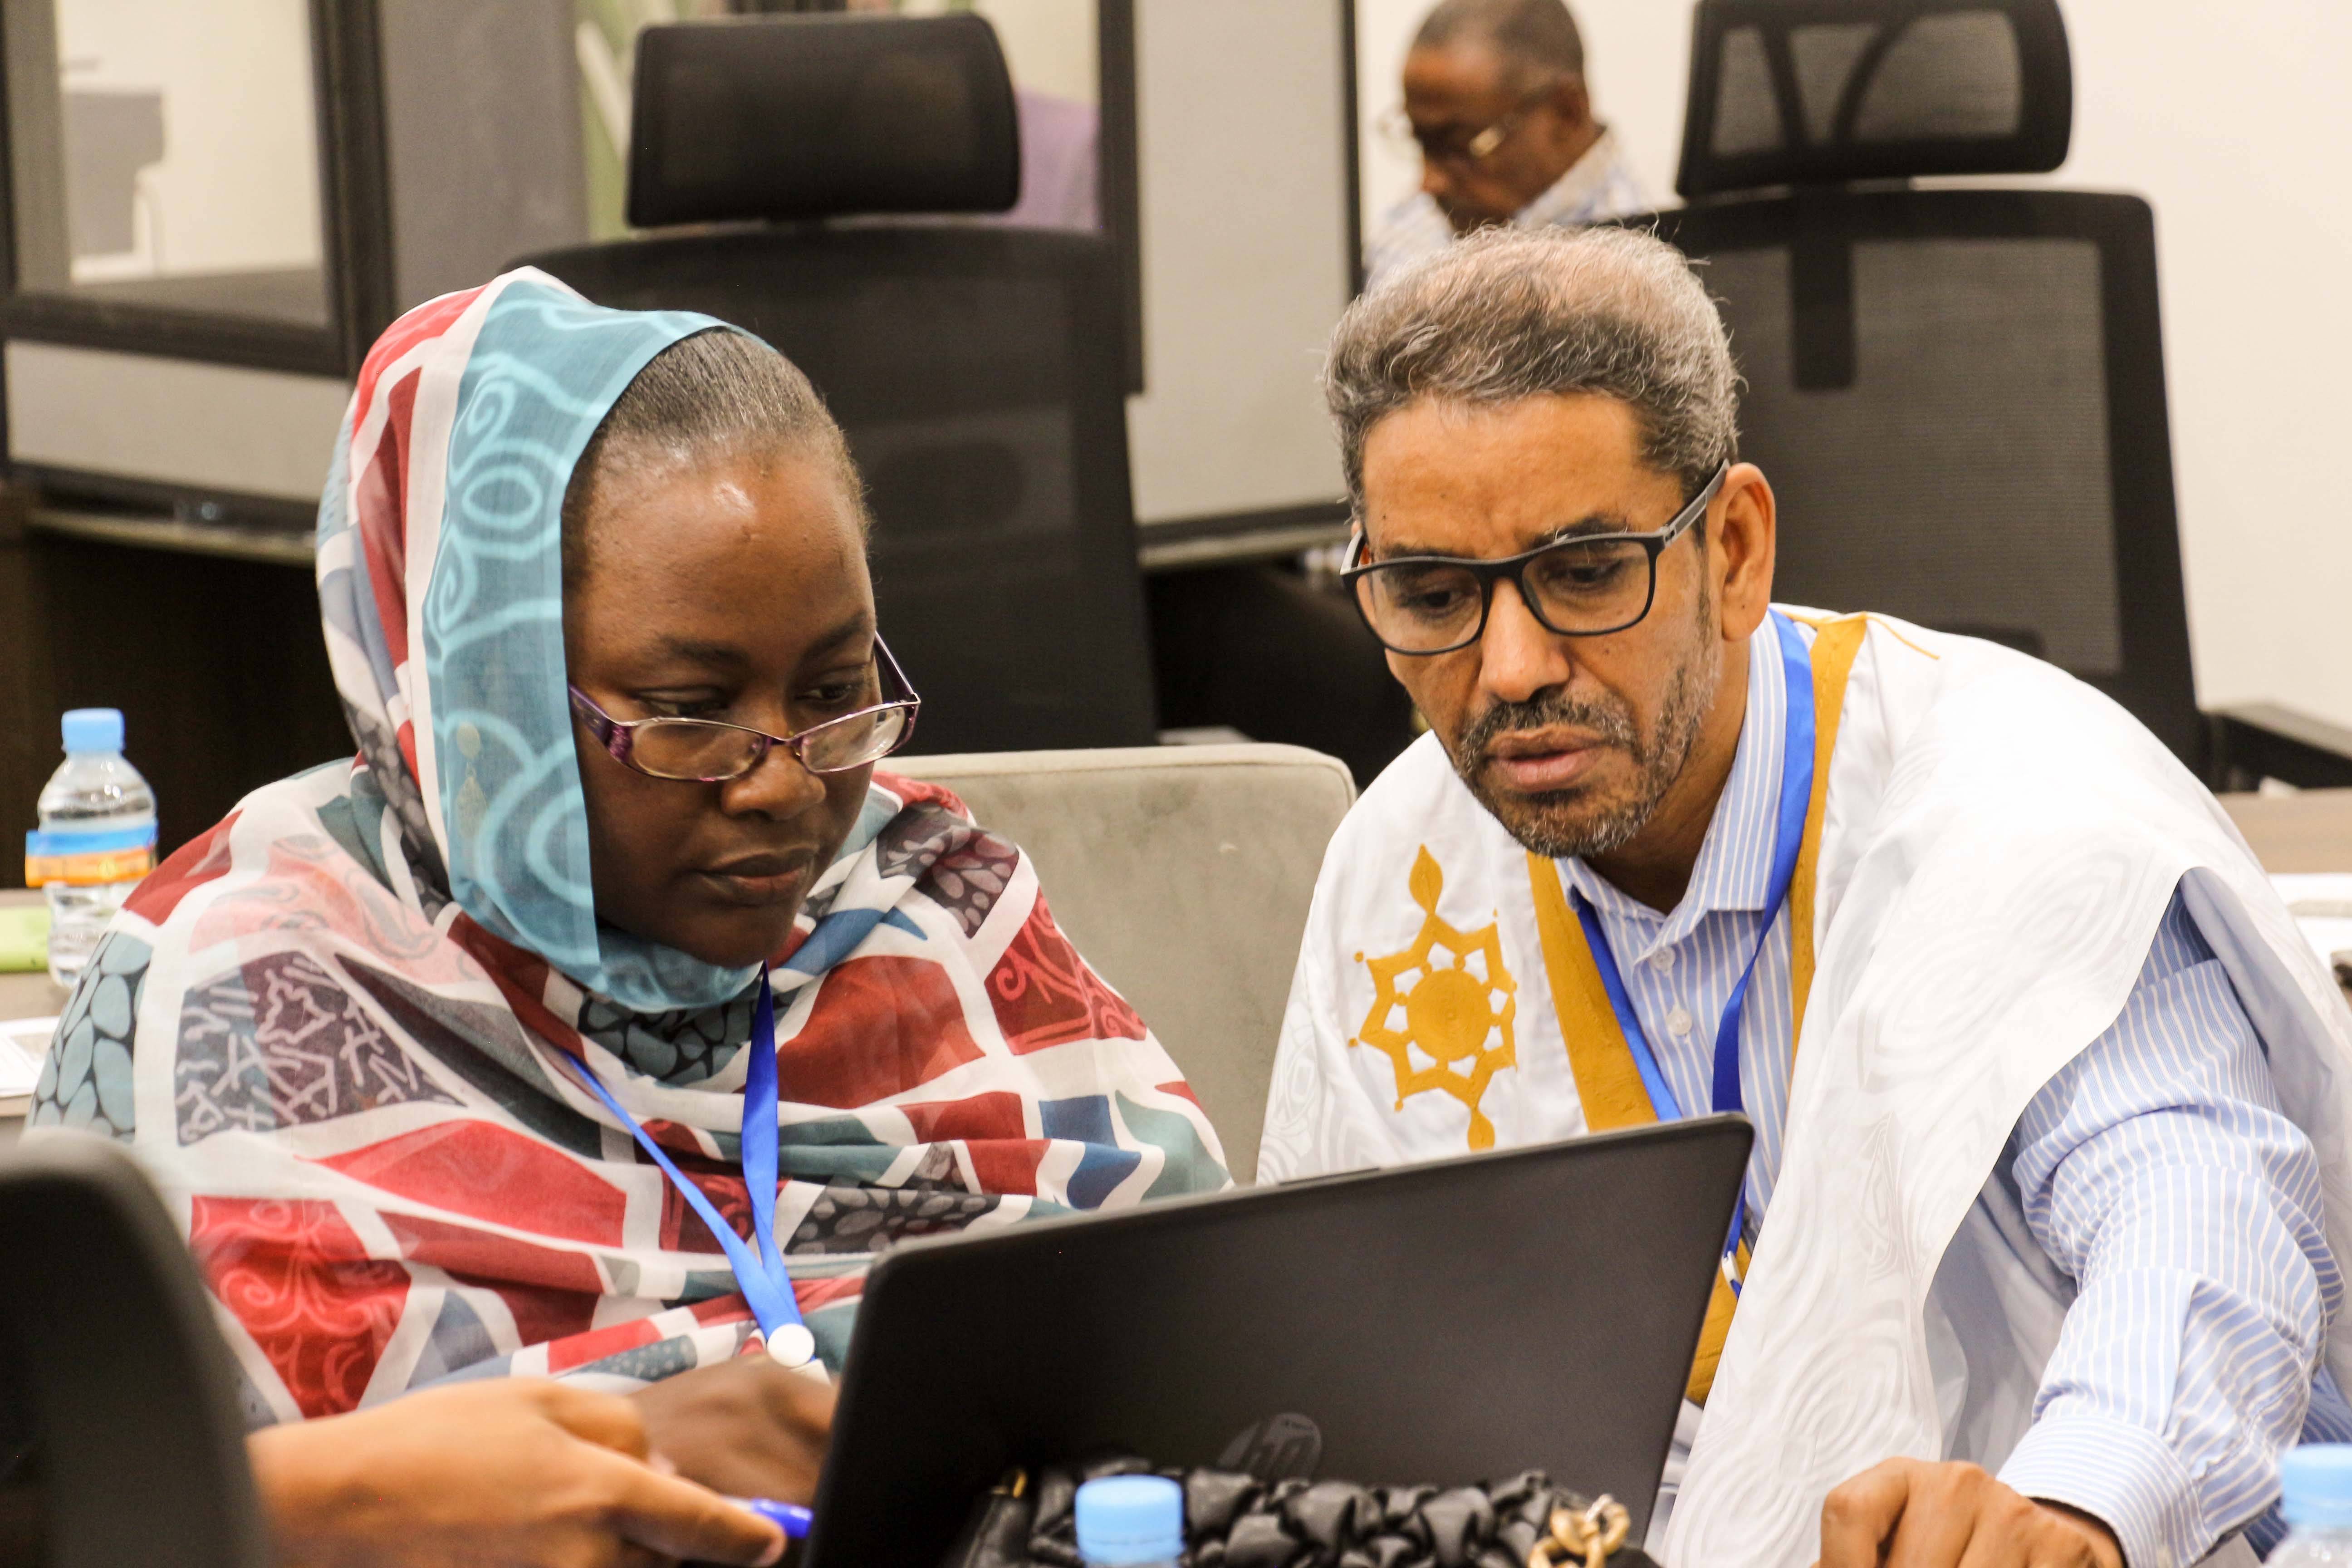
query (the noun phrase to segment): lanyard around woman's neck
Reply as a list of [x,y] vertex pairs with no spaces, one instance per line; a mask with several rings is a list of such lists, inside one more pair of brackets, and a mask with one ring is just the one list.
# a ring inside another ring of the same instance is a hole
[[[1756,942],[1731,991],[1716,1035],[1712,1072],[1712,1109],[1718,1113],[1744,1110],[1738,1046],[1739,1027],[1752,976],[1772,928],[1788,900],[1800,854],[1811,793],[1815,750],[1815,721],[1811,652],[1792,623],[1775,610],[1769,615],[1778,635],[1786,691],[1784,731],[1774,846],[1766,898]],[[1606,932],[1591,903],[1579,891],[1574,898],[1575,909],[1601,981],[1658,1121],[1676,1121],[1685,1115],[1654,1057],[1617,965]],[[1746,1188],[1744,1176],[1725,1248],[1724,1271],[1735,1292],[1739,1287],[1738,1250],[1744,1227]]]
[[583,1061],[583,1074],[588,1084],[663,1172],[715,1237],[728,1258],[740,1289],[762,1331],[770,1355],[786,1366],[805,1367],[814,1361],[814,1341],[803,1321],[788,1271],[775,1242],[775,1204],[779,1177],[777,1071],[773,996],[765,966],[761,967],[743,1094],[740,1152],[753,1222],[751,1244],[738,1236],[697,1184],[690,1182]]

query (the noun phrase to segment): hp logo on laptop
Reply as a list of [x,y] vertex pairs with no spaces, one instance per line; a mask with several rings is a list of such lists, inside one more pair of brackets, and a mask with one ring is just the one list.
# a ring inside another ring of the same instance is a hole
[[1259,1420],[1239,1433],[1222,1453],[1218,1466],[1227,1471],[1243,1471],[1261,1481],[1313,1477],[1322,1454],[1323,1441],[1319,1427],[1305,1415],[1283,1412]]

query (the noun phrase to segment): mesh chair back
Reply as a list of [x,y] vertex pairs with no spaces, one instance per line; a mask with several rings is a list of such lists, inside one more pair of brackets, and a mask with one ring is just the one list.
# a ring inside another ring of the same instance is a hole
[[593,245],[531,261],[605,306],[703,310],[761,336],[809,374],[843,427],[869,488],[874,580],[882,629],[925,702],[914,745],[929,752],[1150,743],[1155,737],[1148,646],[1127,465],[1117,275],[1107,242],[1076,232],[932,226],[833,227],[803,226]]
[[58,1138],[0,1159],[0,1255],[9,1258],[9,1287],[0,1292],[0,1426],[26,1438],[38,1510],[37,1556],[12,1539],[6,1560],[69,1568],[169,1563],[192,1568],[260,1568],[270,1560],[244,1452],[234,1373],[179,1231],[124,1152],[94,1138]]
[[2116,697],[2193,767],[2200,763],[2204,731],[2194,703],[2174,510],[2150,211],[2138,198],[2061,192],[1804,192],[1792,196],[1702,204],[1660,218],[1660,234],[1702,260],[1746,381],[1740,450],[1770,478],[1780,507],[1776,597],[1835,609],[1872,609],[2009,644],[2048,659]]
[[[1098,236],[919,219],[890,224],[866,217],[679,234],[568,249],[530,259],[602,305],[700,310],[759,334],[810,375],[845,430],[869,489],[875,585],[883,630],[926,703],[913,744],[926,752],[1143,744],[1156,739],[1149,653],[1127,460],[1122,321],[1113,251]],[[632,220],[709,224],[730,219],[1003,208],[1018,195],[1019,152],[1009,77],[988,24],[969,14],[941,17],[775,16],[651,27],[641,35],[630,196]]]
[[1933,174],[2048,171],[2064,161],[2072,126],[2071,58],[2056,0],[1699,0],[1679,188],[1694,205],[1647,221],[1704,266],[1744,375],[1741,453],[1765,468],[1781,502],[1777,596],[1825,607],[1873,609],[2006,643],[2053,662],[2116,698],[2192,767],[2202,766],[2207,733],[2195,705],[2174,508],[2151,214],[2138,198],[2061,192],[1860,190],[1853,183]]
[[627,216],[635,226],[809,216],[843,213],[1002,211],[1019,198],[1020,166],[1013,88],[992,30],[984,19],[970,13],[935,17],[818,15],[744,18],[647,27],[640,36],[634,82]]
[[1696,13],[1687,114],[1677,188],[1687,198],[1732,190],[1928,174],[2048,171],[2064,162],[2072,126],[2071,59],[2056,0],[1702,0]]

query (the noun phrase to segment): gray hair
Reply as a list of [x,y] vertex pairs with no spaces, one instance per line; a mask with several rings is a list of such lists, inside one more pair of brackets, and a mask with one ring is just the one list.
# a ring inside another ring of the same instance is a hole
[[1736,457],[1738,382],[1724,326],[1709,297],[1681,252],[1647,233],[1604,227],[1581,230],[1489,228],[1466,237],[1352,303],[1335,331],[1323,378],[1327,404],[1336,424],[1350,497],[1360,521],[1364,513],[1363,456],[1370,432],[1383,418],[1422,401],[1489,407],[1542,395],[1598,395],[1631,405],[1640,424],[1642,461],[1658,472],[1677,476],[1688,496]]
[[1484,45],[1495,53],[1517,80],[1531,86],[1557,76],[1582,76],[1585,52],[1577,25],[1563,0],[1442,0],[1422,22],[1411,47],[1417,49]]
[[712,328],[680,340],[656,353],[616,399],[583,449],[568,482],[562,508],[562,576],[567,587],[582,581],[587,570],[589,521],[598,487],[613,471],[648,460],[692,463],[725,457],[791,452],[812,456],[837,475],[864,531],[870,529],[864,488],[843,433],[808,377],[766,342],[737,330]]

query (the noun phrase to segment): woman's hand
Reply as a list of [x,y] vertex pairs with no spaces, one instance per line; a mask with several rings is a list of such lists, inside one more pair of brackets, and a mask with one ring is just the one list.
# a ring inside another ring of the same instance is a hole
[[299,1568],[640,1568],[678,1558],[760,1566],[778,1561],[786,1542],[776,1527],[706,1489],[650,1465],[646,1426],[629,1401],[536,1379],[498,1379],[421,1392],[368,1410],[258,1431],[247,1440],[257,1483],[282,1564]]
[[753,1353],[670,1377],[631,1394],[654,1449],[677,1467],[678,1473],[725,1494],[807,1503],[813,1497],[829,1438],[835,1402],[833,1387],[803,1373],[788,1370],[764,1354]]

